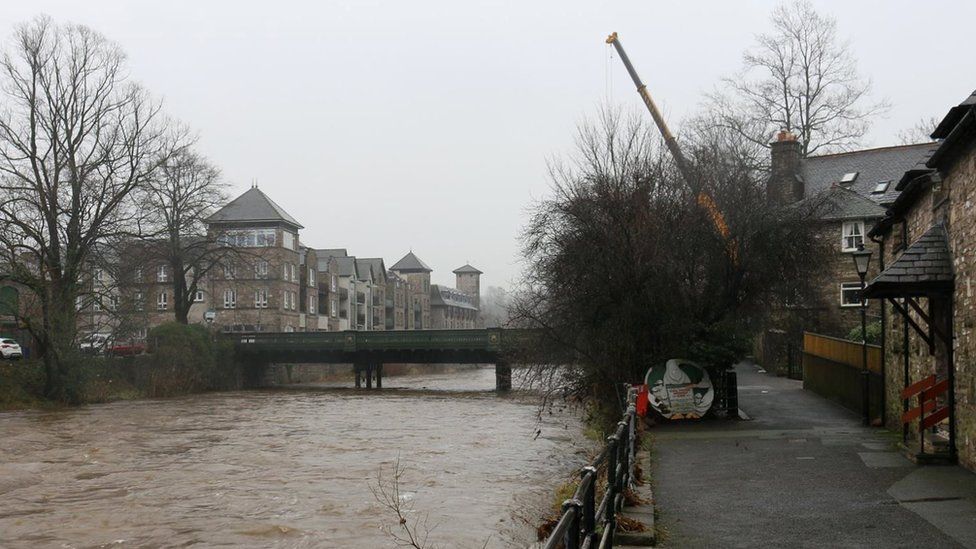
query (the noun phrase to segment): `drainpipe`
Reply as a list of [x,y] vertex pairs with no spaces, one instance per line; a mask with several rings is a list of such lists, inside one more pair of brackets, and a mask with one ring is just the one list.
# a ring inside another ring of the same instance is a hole
[[[880,299],[881,329],[881,339],[880,343],[881,347],[881,384],[882,388],[881,395],[881,421],[883,427],[886,423],[886,395],[887,391],[886,378],[886,304],[884,299]],[[878,245],[879,249],[879,273],[884,271],[885,267],[884,249],[885,239],[884,233],[879,240],[872,236],[869,236],[870,240]]]

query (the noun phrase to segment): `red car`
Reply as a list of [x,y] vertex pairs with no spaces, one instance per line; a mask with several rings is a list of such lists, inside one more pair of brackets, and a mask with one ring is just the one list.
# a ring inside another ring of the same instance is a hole
[[118,356],[131,356],[146,353],[146,345],[142,342],[131,342],[114,342],[107,347],[106,352],[111,355]]

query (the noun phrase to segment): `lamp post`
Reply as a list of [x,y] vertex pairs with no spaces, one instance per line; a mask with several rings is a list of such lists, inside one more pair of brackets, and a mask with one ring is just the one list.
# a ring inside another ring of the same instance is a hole
[[866,312],[867,302],[864,296],[865,284],[865,280],[868,270],[871,254],[871,250],[865,250],[862,242],[858,248],[852,255],[857,273],[860,279],[860,297],[861,303],[860,310],[861,314],[862,342],[862,365],[861,374],[862,396],[862,418],[864,425],[870,424],[869,399],[869,373],[867,362],[866,319]]

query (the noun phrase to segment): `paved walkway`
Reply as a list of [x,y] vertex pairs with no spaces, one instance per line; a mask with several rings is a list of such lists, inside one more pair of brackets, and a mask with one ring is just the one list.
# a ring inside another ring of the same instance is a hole
[[738,365],[740,407],[753,419],[749,421],[714,420],[695,423],[673,423],[654,427],[654,484],[659,517],[659,545],[673,547],[976,547],[976,475],[958,467],[940,466],[917,467],[894,449],[899,436],[877,428],[862,427],[858,416],[802,388],[802,383],[766,374],[750,363]]

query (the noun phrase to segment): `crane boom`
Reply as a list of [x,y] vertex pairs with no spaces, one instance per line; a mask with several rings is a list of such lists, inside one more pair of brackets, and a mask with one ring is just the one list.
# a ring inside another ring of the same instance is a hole
[[725,240],[727,255],[733,264],[737,264],[737,242],[731,237],[729,228],[724,216],[711,196],[704,191],[699,189],[688,168],[687,163],[674,136],[670,131],[663,117],[651,96],[645,84],[641,80],[629,59],[615,31],[614,32],[606,38],[606,43],[613,45],[636,87],[638,92],[648,109],[654,121],[663,137],[681,176],[696,196],[696,203],[706,211],[719,235]]
[[641,80],[629,59],[615,31],[606,38],[606,44],[612,44],[616,50],[636,87],[638,92],[648,109],[654,121],[662,135],[682,177],[691,186],[693,182],[687,168],[687,164],[675,138],[670,131],[663,117],[648,91],[646,86]]

